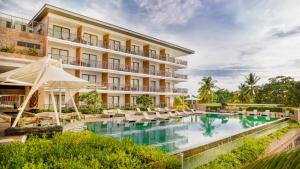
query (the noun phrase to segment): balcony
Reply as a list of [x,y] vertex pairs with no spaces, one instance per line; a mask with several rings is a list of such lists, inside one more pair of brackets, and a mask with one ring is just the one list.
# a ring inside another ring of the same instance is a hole
[[65,64],[80,66],[96,68],[113,70],[125,72],[138,73],[149,75],[164,77],[169,77],[179,79],[187,79],[187,75],[184,75],[173,72],[153,71],[152,71],[148,69],[138,68],[140,69],[135,69],[122,64],[111,64],[106,62],[96,61],[91,61],[82,59],[81,61],[77,61],[76,58],[77,57],[64,56],[60,55],[50,54],[51,56],[51,58],[58,60],[62,60],[62,63]]
[[127,48],[125,48],[127,47],[122,45],[118,46],[107,43],[101,40],[98,40],[93,42],[89,42],[82,37],[77,36],[77,34],[67,33],[68,34],[63,34],[50,28],[48,30],[48,36],[55,38],[56,38],[73,42],[78,43],[104,48],[110,49],[116,51],[125,53],[129,53],[135,55],[142,56],[148,58],[152,58],[157,60],[166,61],[168,62],[182,65],[187,66],[187,61],[179,59],[177,59],[167,56],[161,56],[157,54],[146,53],[142,51],[137,52],[135,51],[131,51],[131,49]]
[[124,91],[141,92],[152,92],[169,93],[187,93],[188,91],[188,89],[184,88],[166,88],[150,86],[150,87],[133,86],[129,86],[125,84],[121,84],[107,83],[102,83],[103,90],[120,91]]

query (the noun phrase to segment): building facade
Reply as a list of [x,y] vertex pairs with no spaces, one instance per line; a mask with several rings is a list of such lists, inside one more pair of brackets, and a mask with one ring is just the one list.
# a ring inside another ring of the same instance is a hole
[[[113,25],[50,5],[45,5],[31,20],[27,22],[16,17],[8,16],[1,16],[0,32],[0,43],[1,47],[0,58],[0,72],[4,72],[10,70],[46,56],[62,61],[64,69],[71,74],[86,80],[90,82],[90,86],[75,95],[75,100],[79,103],[78,97],[81,93],[96,89],[100,93],[103,107],[122,107],[135,105],[137,96],[144,95],[150,95],[154,105],[163,107],[172,105],[175,97],[185,95],[188,89],[177,88],[176,84],[187,80],[187,75],[179,74],[178,70],[183,69],[187,67],[187,62],[178,58],[195,52],[191,50],[145,35]],[[2,100],[9,100],[21,102],[29,87],[15,86],[1,86]],[[33,98],[32,105],[41,108],[46,108],[52,105],[47,91],[39,91]],[[62,94],[62,101],[68,104],[67,99]],[[13,52],[8,49],[14,48]]]

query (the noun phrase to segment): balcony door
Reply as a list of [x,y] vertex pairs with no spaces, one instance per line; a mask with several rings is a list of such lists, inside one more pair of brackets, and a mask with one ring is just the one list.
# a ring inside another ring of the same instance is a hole
[[96,75],[82,74],[82,79],[83,79],[93,84],[97,83],[96,82]]
[[109,68],[115,70],[119,70],[120,66],[120,59],[110,58],[109,61]]
[[54,25],[53,28],[53,36],[56,38],[68,40],[70,39],[70,29]]
[[131,52],[129,53],[135,54],[139,54],[140,50],[139,46],[135,45],[131,45],[131,50],[130,48]]
[[133,72],[134,72],[138,73],[139,71],[139,62],[132,62],[132,68]]
[[69,51],[67,50],[60,49],[56,48],[51,48],[51,57],[54,59],[58,60],[62,59],[62,62],[65,64],[69,63],[68,59],[68,55]]
[[155,75],[156,70],[155,65],[151,65],[149,66],[150,70],[150,74]]
[[109,83],[111,87],[112,90],[120,90],[120,78],[118,77],[110,77],[109,79]]
[[132,89],[135,91],[139,91],[139,79],[132,79]]
[[83,38],[83,43],[88,44],[93,46],[97,46],[98,44],[98,37],[95,35],[90,34],[86,33],[84,33]]
[[82,58],[82,62],[85,66],[92,67],[96,67],[97,65],[97,56],[95,55],[84,53],[83,52]]
[[150,84],[150,91],[155,91],[156,89],[156,81],[151,81]]
[[121,47],[121,42],[119,41],[114,40],[110,39],[109,41],[109,45],[111,49],[118,51],[120,51]]
[[109,105],[113,107],[119,107],[120,103],[120,97],[118,96],[109,96]]

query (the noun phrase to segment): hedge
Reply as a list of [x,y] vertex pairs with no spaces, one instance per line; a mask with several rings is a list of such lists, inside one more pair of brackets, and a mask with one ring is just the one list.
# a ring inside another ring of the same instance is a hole
[[239,107],[240,112],[242,110],[252,111],[256,109],[256,110],[260,112],[264,112],[266,110],[270,110],[272,112],[285,112],[285,110],[289,110],[292,114],[295,109],[291,107],[285,107],[269,106],[250,106],[248,107]]
[[299,124],[295,123],[290,123],[288,126],[278,130],[265,137],[257,139],[258,138],[245,138],[243,141],[243,145],[232,150],[231,152],[219,155],[216,159],[206,164],[197,167],[197,169],[210,169],[214,168],[221,169],[231,169],[240,168],[245,165],[256,160],[262,156],[264,154],[272,140],[277,139],[281,137],[285,134],[292,129],[300,127]]
[[218,105],[214,106],[213,105],[209,106],[206,106],[206,111],[215,112],[219,111],[221,108],[221,106],[216,106]]
[[24,143],[17,142],[6,145],[0,145],[0,168],[9,169],[13,168],[16,169],[22,168],[26,169],[37,168],[93,168],[122,168],[127,169],[134,168],[153,169],[151,168],[162,169],[167,169],[180,168],[180,163],[178,159],[167,155],[161,150],[155,147],[139,145],[134,144],[132,141],[126,140],[119,141],[111,137],[105,137],[89,132],[73,133],[56,134],[52,139],[31,137]]
[[300,147],[297,147],[297,148],[277,154],[266,157],[256,161],[252,163],[245,167],[243,168],[246,169],[289,169],[296,169],[300,168]]

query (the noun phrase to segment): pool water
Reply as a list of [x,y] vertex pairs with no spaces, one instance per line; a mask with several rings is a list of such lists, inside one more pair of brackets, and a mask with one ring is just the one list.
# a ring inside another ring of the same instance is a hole
[[241,132],[246,129],[266,123],[277,119],[275,118],[261,117],[247,116],[249,117],[239,116],[229,116],[217,114],[208,114],[204,115],[194,115],[182,118],[182,119],[167,121],[159,121],[151,123],[121,123],[109,122],[105,123],[99,122],[93,122],[87,123],[87,129],[93,132],[115,137],[120,139],[124,138],[128,138],[132,139],[134,143],[140,144],[157,146],[167,152],[171,152],[193,146],[206,144]]

